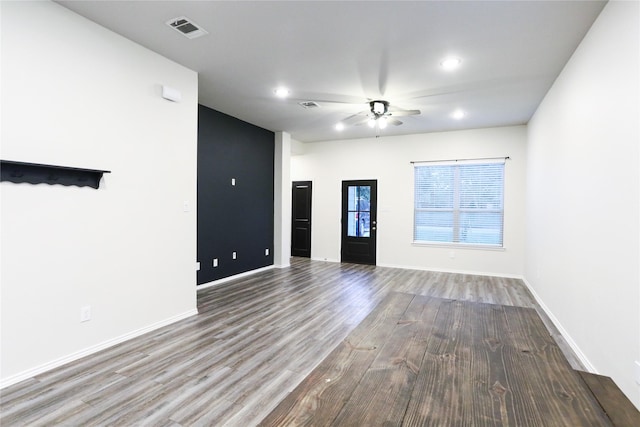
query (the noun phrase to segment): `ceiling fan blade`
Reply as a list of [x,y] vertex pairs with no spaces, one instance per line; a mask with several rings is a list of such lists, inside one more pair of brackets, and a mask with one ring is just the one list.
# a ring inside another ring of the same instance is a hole
[[421,111],[416,109],[412,110],[406,110],[398,108],[389,108],[390,115],[395,116],[404,116],[417,115],[421,114]]
[[388,51],[385,47],[382,52],[380,62],[380,66],[378,80],[378,88],[380,94],[383,98],[386,91],[388,81],[389,65],[388,55]]
[[493,90],[507,86],[513,86],[519,84],[522,78],[492,78],[494,79],[489,79],[463,83],[452,85],[433,88],[406,94],[397,97],[399,101],[408,100],[457,94],[460,93],[474,91]]
[[451,85],[451,86],[428,89],[407,94],[406,94],[397,98],[403,101],[406,100],[410,100],[422,98],[434,97],[438,96],[454,94],[466,91],[469,88],[464,85]]
[[384,98],[387,89],[389,76],[389,47],[382,44],[378,43],[368,49],[365,49],[357,60],[357,69],[361,87],[363,92],[370,100]]
[[292,101],[297,102],[313,101],[322,104],[322,103],[329,104],[340,104],[361,105],[365,104],[365,100],[363,97],[359,97],[347,95],[309,92],[294,92],[291,97],[287,98]]
[[369,117],[364,117],[360,116],[361,118],[361,119],[350,124],[353,126],[360,126],[368,123],[370,119]]
[[389,118],[388,120],[387,118],[387,123],[390,125],[398,126],[403,124],[403,122],[397,119]]
[[334,107],[356,106],[360,107],[364,104],[362,102],[356,103],[344,102],[325,99],[299,98],[288,98],[287,100],[291,102],[299,104],[306,103],[315,103],[319,105],[317,106]]
[[369,119],[367,110],[365,110],[358,113],[352,115],[340,121],[344,124],[347,125],[356,125],[364,123],[366,123]]

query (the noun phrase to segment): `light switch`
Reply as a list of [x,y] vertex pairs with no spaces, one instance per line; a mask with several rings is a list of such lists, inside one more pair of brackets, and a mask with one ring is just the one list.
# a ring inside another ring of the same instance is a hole
[[231,182],[232,186],[235,186],[236,185],[236,181],[235,178],[232,178]]
[[188,201],[184,201],[183,204],[183,212],[189,212],[189,203]]
[[236,260],[235,259],[237,258],[237,254],[234,250],[234,252],[232,252],[232,259]]

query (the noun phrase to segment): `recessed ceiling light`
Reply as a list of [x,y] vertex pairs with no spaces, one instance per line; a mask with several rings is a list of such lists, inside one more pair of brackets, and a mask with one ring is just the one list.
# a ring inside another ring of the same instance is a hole
[[344,130],[345,127],[343,123],[341,122],[340,122],[336,124],[335,127],[336,130],[340,131]]
[[458,58],[454,57],[447,57],[440,62],[441,67],[445,70],[450,71],[457,69],[461,64],[462,60]]
[[274,90],[274,92],[277,97],[284,98],[288,96],[290,92],[287,88],[283,87],[279,87]]
[[466,114],[464,110],[458,109],[451,113],[451,117],[457,120],[459,120],[465,117]]

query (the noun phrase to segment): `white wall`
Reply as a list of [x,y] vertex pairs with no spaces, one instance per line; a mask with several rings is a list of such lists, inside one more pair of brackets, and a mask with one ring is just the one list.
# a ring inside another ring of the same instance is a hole
[[[2,386],[128,337],[196,312],[196,216],[197,74],[117,35],[51,2],[1,2],[2,34],[2,159],[110,170],[98,188],[1,183],[1,364]],[[182,91],[182,103],[172,103],[159,97],[162,83]],[[92,321],[80,323],[80,308],[86,304],[92,307]],[[190,212],[183,212],[183,201],[190,203]]]
[[640,407],[640,395],[633,379],[633,360],[640,360],[640,295],[639,272],[640,122],[639,3],[611,1],[605,8],[547,95],[528,127],[527,245],[525,278],[567,333],[592,369],[613,379],[622,390]]
[[[526,126],[516,126],[463,131],[302,144],[296,141],[293,145],[291,174],[292,180],[313,180],[312,211],[312,258],[339,261],[340,251],[341,181],[355,179],[378,179],[378,221],[377,264],[382,265],[421,269],[452,271],[519,277],[523,274],[524,246],[524,222],[525,154]],[[504,251],[416,246],[412,244],[413,232],[413,167],[410,161],[498,157],[510,156],[505,167],[505,212]],[[453,250],[455,257],[449,258]]]
[[274,244],[273,249],[274,265],[279,268],[284,268],[290,266],[291,244],[291,182],[290,175],[291,139],[290,134],[283,132],[277,132],[275,135],[274,172]]

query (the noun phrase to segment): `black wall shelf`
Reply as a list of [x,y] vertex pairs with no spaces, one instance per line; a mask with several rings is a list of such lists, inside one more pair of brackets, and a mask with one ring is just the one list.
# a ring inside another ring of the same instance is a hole
[[0,173],[1,177],[0,181],[7,181],[15,183],[24,183],[37,184],[44,183],[52,185],[56,184],[68,186],[74,185],[79,187],[86,186],[98,189],[103,173],[110,173],[110,171],[60,166],[29,163],[5,160],[0,160]]

